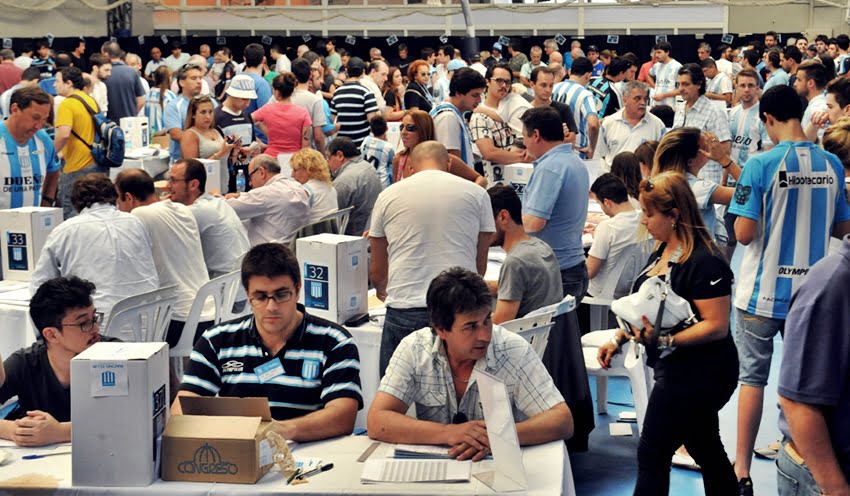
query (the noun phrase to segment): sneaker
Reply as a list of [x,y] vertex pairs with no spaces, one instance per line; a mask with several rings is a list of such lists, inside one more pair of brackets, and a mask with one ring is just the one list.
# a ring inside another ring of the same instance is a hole
[[781,442],[777,440],[776,442],[770,443],[767,447],[754,449],[754,453],[756,457],[764,459],[776,460],[778,456],[779,449],[781,448]]
[[753,485],[752,481],[750,477],[746,477],[738,480],[738,496],[753,496],[754,494],[753,489]]

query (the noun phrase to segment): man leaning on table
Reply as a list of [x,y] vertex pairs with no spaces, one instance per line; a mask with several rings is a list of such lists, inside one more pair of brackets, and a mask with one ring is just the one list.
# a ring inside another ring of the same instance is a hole
[[359,373],[360,367],[358,350],[350,334],[341,326],[308,314],[303,305],[297,303],[301,285],[299,264],[294,254],[281,243],[266,243],[254,247],[247,254],[242,264],[242,282],[253,310],[252,314],[207,330],[196,344],[171,413],[182,413],[179,396],[196,396],[268,397],[277,432],[287,439],[295,441],[311,441],[351,434],[357,413],[363,404]]
[[[432,281],[427,291],[427,306],[432,327],[418,330],[402,340],[392,357],[368,415],[369,437],[383,442],[450,446],[449,454],[461,460],[470,458],[477,461],[487,455],[489,445],[477,384],[470,379],[474,370],[482,370],[501,378],[509,391],[520,445],[532,445],[570,438],[573,432],[572,414],[538,356],[525,339],[492,323],[491,312],[492,295],[482,277],[466,269],[456,267],[443,272]],[[406,413],[411,403],[416,404],[416,418],[408,417]]]
[[[71,359],[99,341],[118,341],[99,334],[102,317],[93,304],[92,297],[95,292],[95,285],[88,281],[72,276],[48,280],[37,289],[30,302],[30,316],[43,339],[29,347],[17,351],[4,361],[6,379],[0,387],[0,404],[17,395],[19,404],[6,418],[16,420],[0,420],[0,438],[10,440],[21,446],[38,446],[71,441],[70,366]],[[20,328],[8,331],[24,332]]]

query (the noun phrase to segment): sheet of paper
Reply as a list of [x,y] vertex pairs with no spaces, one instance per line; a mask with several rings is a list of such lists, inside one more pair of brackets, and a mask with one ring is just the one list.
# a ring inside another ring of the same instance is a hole
[[466,482],[471,479],[471,461],[442,460],[406,460],[384,459],[370,459],[365,462],[361,478],[361,483],[406,482]]
[[633,432],[632,425],[628,423],[609,423],[609,432],[611,436],[632,436]]
[[636,422],[637,420],[637,416],[636,412],[632,411],[627,411],[629,412],[621,412],[618,417],[619,421],[622,422]]
[[399,444],[395,446],[393,456],[396,458],[439,458],[449,459],[448,453],[449,449],[443,446],[414,445],[406,444]]

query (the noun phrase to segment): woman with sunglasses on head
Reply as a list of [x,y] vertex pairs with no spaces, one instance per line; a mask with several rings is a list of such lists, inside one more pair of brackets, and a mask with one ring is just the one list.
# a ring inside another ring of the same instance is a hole
[[408,75],[409,83],[403,97],[404,109],[409,110],[420,110],[426,112],[430,112],[434,105],[434,99],[427,85],[431,82],[430,69],[430,65],[425,60],[416,60],[408,67]]
[[[429,114],[421,110],[406,110],[402,120],[401,133],[401,140],[403,147],[394,157],[392,166],[393,182],[397,182],[413,173],[407,166],[408,158],[410,154],[417,145],[424,142],[435,140],[435,132],[433,120]],[[449,154],[450,163],[447,172],[476,183],[483,187],[487,186],[487,180],[458,158]]]
[[607,369],[623,343],[630,339],[639,340],[646,348],[647,364],[654,368],[655,383],[645,415],[638,452],[639,473],[634,495],[668,495],[671,460],[676,449],[683,443],[701,468],[706,496],[724,496],[737,494],[737,480],[719,436],[718,412],[728,401],[736,388],[738,375],[737,352],[730,333],[731,293],[733,274],[702,220],[694,195],[685,177],[677,172],[664,172],[642,181],[639,198],[643,214],[641,223],[656,242],[655,250],[633,287],[636,292],[647,279],[657,276],[668,283],[668,291],[687,300],[698,322],[690,326],[680,325],[662,334],[655,327],[656,315],[644,315],[642,328],[620,329],[610,342],[599,348],[598,362]]
[[214,107],[211,97],[207,95],[193,97],[189,102],[185,126],[186,132],[184,132],[180,141],[182,158],[219,160],[230,155],[237,146],[242,144],[237,141],[226,140],[215,126],[214,113]]

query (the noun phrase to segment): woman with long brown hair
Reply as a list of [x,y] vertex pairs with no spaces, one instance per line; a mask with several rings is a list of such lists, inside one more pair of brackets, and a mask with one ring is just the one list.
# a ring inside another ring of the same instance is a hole
[[184,129],[188,132],[183,133],[180,143],[182,158],[207,159],[218,160],[229,155],[239,142],[227,142],[215,125],[214,112],[214,106],[211,95],[199,95],[190,100],[187,110],[187,116]]
[[404,114],[403,96],[405,89],[402,74],[398,67],[390,66],[387,78],[382,89],[383,97],[387,105],[387,111],[386,120],[389,122],[398,122],[403,118]]
[[647,363],[655,370],[655,382],[645,416],[638,452],[639,473],[634,495],[668,495],[671,460],[676,449],[683,444],[701,467],[707,496],[737,494],[736,478],[719,435],[718,412],[727,403],[737,386],[738,370],[737,352],[730,331],[731,294],[733,274],[702,220],[694,195],[684,175],[672,171],[658,174],[640,184],[640,202],[643,214],[642,224],[656,242],[655,250],[633,287],[634,292],[649,278],[656,276],[664,280],[670,290],[687,301],[696,316],[696,324],[684,324],[666,330],[655,329],[656,315],[644,316],[641,328],[620,329],[610,342],[600,347],[597,359],[606,369],[624,341],[637,339],[646,347]]

